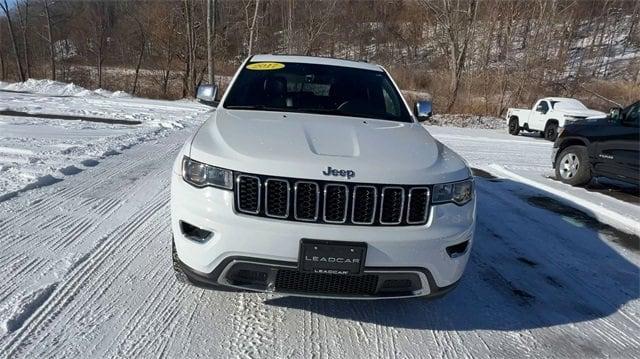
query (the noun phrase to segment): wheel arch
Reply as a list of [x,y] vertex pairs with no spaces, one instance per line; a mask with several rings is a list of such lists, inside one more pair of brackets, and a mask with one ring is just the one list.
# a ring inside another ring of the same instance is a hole
[[586,148],[587,150],[588,155],[589,153],[589,143],[585,139],[576,137],[569,137],[571,138],[566,138],[562,140],[563,141],[559,143],[557,153],[556,151],[555,157],[553,161],[555,167],[558,157],[565,149],[571,146],[582,146]]
[[549,126],[549,125],[554,123],[559,126],[559,121],[557,119],[551,118],[549,120],[548,118],[545,124],[544,128],[546,131],[547,126]]

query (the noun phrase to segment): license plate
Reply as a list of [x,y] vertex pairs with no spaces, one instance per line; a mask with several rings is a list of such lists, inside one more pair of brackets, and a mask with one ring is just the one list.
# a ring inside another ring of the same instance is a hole
[[300,244],[299,265],[299,269],[304,272],[347,275],[362,274],[365,260],[367,247],[366,243],[358,242],[345,242],[302,239]]

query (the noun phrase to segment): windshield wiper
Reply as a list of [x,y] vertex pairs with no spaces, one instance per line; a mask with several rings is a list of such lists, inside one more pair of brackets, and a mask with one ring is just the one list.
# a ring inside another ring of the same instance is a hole
[[284,111],[288,110],[286,108],[274,107],[270,107],[262,105],[228,105],[224,107],[227,109],[235,109],[256,110],[271,110]]

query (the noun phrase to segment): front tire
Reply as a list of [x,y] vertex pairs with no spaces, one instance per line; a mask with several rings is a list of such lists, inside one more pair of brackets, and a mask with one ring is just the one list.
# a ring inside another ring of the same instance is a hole
[[179,283],[187,284],[191,283],[190,282],[188,278],[184,272],[183,272],[181,263],[177,255],[176,249],[175,248],[175,244],[172,238],[172,261],[174,272],[176,279]]
[[515,117],[513,117],[509,120],[508,129],[509,134],[514,135],[518,135],[520,131],[519,122],[519,120]]
[[587,150],[585,146],[569,146],[561,152],[555,164],[555,170],[556,178],[565,183],[575,186],[581,186],[590,182],[592,177],[589,162]]
[[554,122],[550,122],[546,124],[544,132],[544,138],[549,141],[555,141],[557,137],[558,133],[558,124]]

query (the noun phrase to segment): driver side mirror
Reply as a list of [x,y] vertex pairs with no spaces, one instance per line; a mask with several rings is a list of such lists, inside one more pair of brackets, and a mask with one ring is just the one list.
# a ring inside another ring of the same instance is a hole
[[620,123],[621,117],[621,108],[617,107],[613,107],[615,108],[610,108],[609,113],[609,117],[613,123]]
[[414,112],[414,114],[418,120],[419,121],[421,122],[429,119],[433,114],[432,106],[432,102],[428,100],[420,100],[415,103]]
[[205,84],[199,86],[197,90],[197,99],[201,102],[205,104],[212,105],[216,99],[218,89],[216,85],[210,84]]

